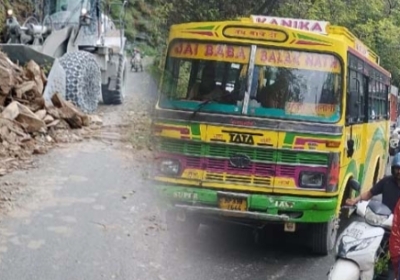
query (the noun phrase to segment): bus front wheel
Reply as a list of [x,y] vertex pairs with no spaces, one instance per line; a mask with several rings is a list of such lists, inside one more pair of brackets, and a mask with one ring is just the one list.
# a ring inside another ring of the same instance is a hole
[[322,255],[324,256],[329,254],[333,249],[335,245],[337,236],[338,228],[338,219],[334,219],[328,222],[312,224],[311,227],[311,235],[310,233],[311,241],[311,248],[312,252],[318,255]]

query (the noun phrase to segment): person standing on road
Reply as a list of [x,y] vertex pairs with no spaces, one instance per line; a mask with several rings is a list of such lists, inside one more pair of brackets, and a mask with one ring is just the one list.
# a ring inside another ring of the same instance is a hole
[[139,68],[143,71],[142,59],[142,55],[141,51],[137,48],[135,47],[133,50],[133,54],[131,60],[131,71],[134,68],[138,69]]
[[391,175],[387,176],[383,178],[379,181],[369,190],[363,193],[357,197],[352,199],[347,199],[345,204],[352,206],[361,201],[365,201],[369,200],[374,196],[382,194],[382,203],[385,204],[393,213],[400,196],[400,153],[397,153],[394,157],[391,164]]

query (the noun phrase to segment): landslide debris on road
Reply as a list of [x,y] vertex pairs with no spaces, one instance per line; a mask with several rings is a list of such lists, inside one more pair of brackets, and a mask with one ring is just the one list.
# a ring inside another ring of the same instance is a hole
[[36,154],[42,154],[47,152],[49,148],[58,143],[72,142],[81,140],[91,132],[89,126],[94,128],[93,124],[99,124],[98,116],[90,116],[83,113],[70,102],[63,99],[60,94],[54,93],[51,98],[52,104],[46,104],[43,94],[47,81],[46,77],[42,69],[32,60],[22,67],[11,62],[5,54],[0,51],[0,177],[14,170],[28,167],[32,164],[31,155]]

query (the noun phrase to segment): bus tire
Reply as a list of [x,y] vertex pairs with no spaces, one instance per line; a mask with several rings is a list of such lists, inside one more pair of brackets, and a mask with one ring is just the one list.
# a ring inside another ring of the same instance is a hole
[[[348,199],[351,198],[352,190],[350,186],[349,187],[349,183],[351,179],[349,179],[346,184],[346,186],[342,197],[341,206],[345,206],[347,198]],[[340,212],[340,221],[343,221],[349,219],[351,215],[350,214],[350,209],[346,208],[342,209],[344,208],[341,207]]]
[[337,218],[332,220],[324,223],[316,223],[311,226],[312,231],[310,236],[311,238],[311,249],[313,253],[318,255],[325,256],[329,254],[333,249],[335,245],[338,231]]
[[102,96],[104,104],[109,105],[118,105],[123,104],[125,98],[127,77],[127,63],[125,58],[122,54],[121,56],[120,54],[118,62],[119,63],[118,68],[116,86],[115,90],[109,90],[108,88],[108,84],[102,86]]

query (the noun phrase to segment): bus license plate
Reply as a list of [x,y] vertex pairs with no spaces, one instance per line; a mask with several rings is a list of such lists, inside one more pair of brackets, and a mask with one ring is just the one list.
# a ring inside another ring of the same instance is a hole
[[236,197],[222,196],[220,197],[219,198],[219,208],[222,209],[226,210],[243,211],[247,211],[247,197]]

